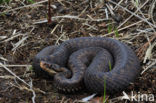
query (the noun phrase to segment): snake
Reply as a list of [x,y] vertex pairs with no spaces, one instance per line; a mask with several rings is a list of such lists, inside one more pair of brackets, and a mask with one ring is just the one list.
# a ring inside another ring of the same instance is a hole
[[89,92],[94,93],[103,94],[105,89],[108,93],[115,93],[123,90],[136,80],[140,73],[140,63],[138,58],[133,50],[126,44],[118,40],[107,37],[78,37],[76,38],[70,39],[63,42],[59,45],[54,45],[46,47],[43,49],[34,57],[33,62],[33,69],[36,75],[42,77],[40,76],[51,78],[53,78],[54,84],[58,91],[65,92],[63,93],[68,93],[77,92],[84,88]]

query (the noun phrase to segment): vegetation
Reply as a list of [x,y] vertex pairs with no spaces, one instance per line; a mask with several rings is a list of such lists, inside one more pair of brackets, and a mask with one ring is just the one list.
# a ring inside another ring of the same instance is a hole
[[33,4],[34,3],[36,2],[33,0],[27,0],[28,2]]
[[0,0],[0,4],[7,3],[11,2],[9,1],[11,0]]

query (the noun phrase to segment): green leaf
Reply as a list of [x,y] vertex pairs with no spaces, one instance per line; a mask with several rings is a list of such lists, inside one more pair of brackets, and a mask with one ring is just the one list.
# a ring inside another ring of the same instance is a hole
[[33,0],[28,0],[28,2],[33,4],[34,3],[36,2]]
[[7,3],[7,4],[11,1],[9,0],[0,0],[0,4]]
[[9,4],[10,0],[5,0],[7,4],[8,2]]
[[109,66],[110,72],[112,68],[111,63],[109,60]]
[[111,33],[112,31],[112,25],[110,23],[108,26],[108,33]]
[[118,29],[116,27],[114,32],[116,37],[119,37]]

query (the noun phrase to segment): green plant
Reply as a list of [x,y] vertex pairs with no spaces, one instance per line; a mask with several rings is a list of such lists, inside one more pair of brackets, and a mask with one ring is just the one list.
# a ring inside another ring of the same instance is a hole
[[[107,30],[108,28],[108,33],[110,33],[114,32],[115,36],[118,37],[119,37],[118,29],[113,26],[112,24],[109,24]],[[115,28],[114,30],[112,29]]]
[[112,26],[113,25],[109,24],[107,30],[108,28],[108,33],[111,33],[112,31]]
[[139,5],[139,0],[132,0],[132,2],[137,8]]
[[11,0],[0,0],[0,4],[7,3],[11,2],[9,1]]
[[36,2],[33,0],[27,0],[28,2],[33,4],[34,3]]
[[[106,101],[106,78],[104,78],[104,90],[103,103],[107,102]],[[110,60],[109,63],[109,70],[112,70],[112,66]]]
[[111,71],[112,68],[111,63],[109,60],[109,70]]
[[114,31],[116,37],[119,37],[118,29],[116,27]]

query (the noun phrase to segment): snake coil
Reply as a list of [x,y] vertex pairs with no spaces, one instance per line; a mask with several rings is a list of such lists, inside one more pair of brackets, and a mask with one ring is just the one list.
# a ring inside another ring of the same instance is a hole
[[77,38],[68,40],[57,46],[50,46],[45,48],[36,55],[33,61],[34,72],[35,71],[37,75],[41,76],[45,75],[52,76],[50,75],[49,75],[48,71],[41,68],[40,61],[44,61],[50,64],[50,65],[54,64],[57,65],[49,69],[53,69],[58,72],[54,76],[54,83],[58,90],[65,92],[74,92],[79,90],[84,87],[88,89],[88,91],[90,91],[96,93],[103,93],[104,89],[104,82],[106,82],[106,90],[110,93],[117,92],[126,88],[130,83],[134,81],[139,74],[140,72],[140,66],[139,61],[137,57],[130,47],[129,47],[125,44],[118,41],[114,39],[103,37],[79,37],[81,38]]

